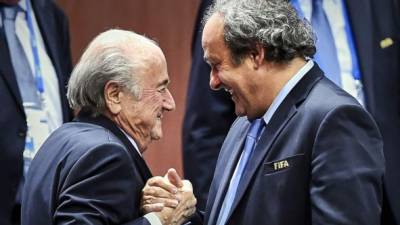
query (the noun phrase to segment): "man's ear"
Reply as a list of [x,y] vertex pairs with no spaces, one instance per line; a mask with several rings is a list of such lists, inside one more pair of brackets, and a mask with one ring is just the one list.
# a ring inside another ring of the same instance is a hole
[[114,115],[118,114],[121,110],[122,109],[121,104],[122,88],[116,82],[110,81],[108,82],[107,82],[104,88],[104,97],[106,105],[106,107],[110,113]]
[[260,68],[263,63],[265,62],[264,59],[265,55],[265,51],[264,47],[260,44],[256,44],[255,49],[250,52],[250,57],[253,64],[253,68],[256,69]]

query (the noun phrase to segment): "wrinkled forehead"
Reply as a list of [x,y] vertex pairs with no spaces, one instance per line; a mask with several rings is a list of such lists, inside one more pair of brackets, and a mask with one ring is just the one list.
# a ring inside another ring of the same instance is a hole
[[156,48],[154,49],[150,49],[144,54],[140,60],[140,66],[139,73],[140,79],[144,88],[155,88],[164,83],[169,84],[169,79],[166,59],[160,48]]
[[203,30],[202,39],[202,43],[203,49],[207,47],[212,43],[223,40],[223,36],[224,22],[223,17],[222,15],[218,13],[214,13],[208,20],[205,25]]

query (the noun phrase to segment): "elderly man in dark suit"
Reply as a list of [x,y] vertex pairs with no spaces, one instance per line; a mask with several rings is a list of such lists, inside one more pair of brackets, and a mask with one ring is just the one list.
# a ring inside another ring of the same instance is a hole
[[[72,73],[68,86],[67,96],[71,107],[79,113],[75,120],[62,126],[50,135],[33,160],[26,180],[22,204],[22,225],[35,224],[47,225],[54,224],[105,224],[110,225],[129,224],[133,225],[162,224],[180,224],[194,212],[196,202],[189,182],[174,182],[179,188],[169,185],[173,194],[165,196],[170,198],[169,204],[158,206],[158,212],[146,214],[148,207],[141,208],[142,190],[151,173],[141,155],[151,142],[162,138],[162,118],[164,113],[175,109],[175,102],[168,89],[169,79],[165,57],[161,50],[155,42],[133,32],[120,30],[110,30],[101,34],[92,41]],[[168,177],[177,177],[176,171],[168,173]],[[145,199],[146,202],[156,203],[151,199]]]
[[0,0],[0,101],[2,105],[0,112],[0,179],[3,183],[0,187],[0,225],[20,224],[20,206],[24,179],[31,160],[45,138],[64,122],[70,121],[71,115],[66,97],[66,86],[71,70],[71,62],[68,23],[67,19],[61,10],[50,0]]
[[280,225],[285,224],[308,225],[331,224],[352,225],[356,224],[371,225],[379,225],[382,207],[383,179],[385,169],[381,136],[377,126],[369,113],[360,105],[358,101],[325,77],[323,72],[311,58],[315,52],[315,42],[313,32],[309,24],[298,17],[295,10],[288,2],[279,0],[230,0],[216,2],[207,13],[202,39],[205,59],[211,67],[210,82],[211,89],[224,89],[230,94],[235,106],[235,112],[238,117],[233,124],[223,144],[210,190],[203,223],[210,225],[244,225],[257,224]]

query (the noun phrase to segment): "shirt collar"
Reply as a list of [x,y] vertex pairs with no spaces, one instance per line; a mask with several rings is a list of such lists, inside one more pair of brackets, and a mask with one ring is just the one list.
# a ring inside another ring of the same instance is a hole
[[126,133],[123,129],[119,128],[124,134],[128,139],[130,142],[134,147],[136,149],[140,156],[142,156],[142,155],[138,147],[138,146],[132,137]]
[[310,59],[284,86],[280,91],[276,97],[274,99],[272,103],[264,115],[263,118],[266,124],[268,124],[277,109],[290,92],[296,85],[307,73],[314,65],[314,61]]
[[[25,12],[27,8],[26,7],[26,1],[28,0],[21,0],[18,2],[18,6],[24,10]],[[2,28],[3,24],[2,17],[1,6],[0,8],[0,28]]]
[[[292,3],[298,7],[300,7],[296,10],[301,10],[300,14],[304,17],[309,21],[311,21],[312,12],[313,8],[313,0],[291,0]],[[325,2],[329,3],[333,3],[335,5],[339,5],[342,3],[341,0],[330,0],[329,2],[325,1],[322,1],[322,2],[324,10],[325,12],[327,8],[329,10],[333,7],[329,7]]]
[[20,8],[22,8],[26,13],[27,8],[26,3],[27,0],[20,0],[18,4]]

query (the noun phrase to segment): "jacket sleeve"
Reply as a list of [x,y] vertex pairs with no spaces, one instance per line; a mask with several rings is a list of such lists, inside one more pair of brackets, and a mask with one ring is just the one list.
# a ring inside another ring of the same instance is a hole
[[104,144],[91,149],[84,154],[67,170],[61,169],[60,176],[61,178],[56,197],[53,216],[54,224],[83,224],[92,225],[109,224],[118,225],[122,224],[129,225],[150,225],[148,221],[140,214],[139,209],[140,195],[143,183],[134,171],[133,164],[127,152],[121,145],[115,144]]
[[197,210],[191,217],[188,222],[184,223],[184,225],[203,225],[204,223],[204,213],[203,211]]
[[380,224],[380,218],[382,199],[382,181],[384,173],[384,167],[383,146],[380,133],[375,123],[369,114],[359,106],[343,106],[335,108],[328,113],[320,124],[314,144],[312,155],[310,191],[312,214],[312,225],[334,224],[339,225],[376,225]]

